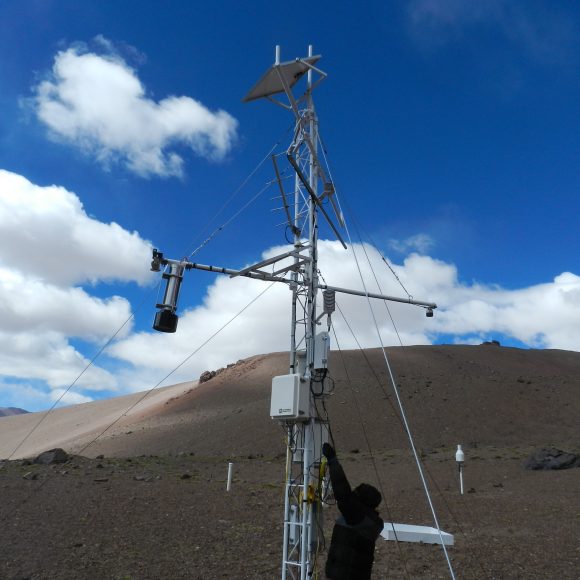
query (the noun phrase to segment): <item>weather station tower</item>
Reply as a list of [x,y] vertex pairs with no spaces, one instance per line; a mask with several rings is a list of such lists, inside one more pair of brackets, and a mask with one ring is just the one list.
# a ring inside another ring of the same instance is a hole
[[281,579],[305,580],[313,577],[317,570],[317,557],[323,544],[322,506],[329,489],[321,446],[330,439],[327,415],[320,411],[324,401],[331,393],[328,364],[332,315],[335,309],[336,292],[416,305],[426,309],[427,316],[432,317],[436,304],[330,286],[321,283],[318,266],[318,217],[322,217],[342,245],[348,248],[340,232],[346,226],[336,198],[334,184],[319,157],[318,121],[312,95],[314,90],[328,76],[317,66],[321,56],[314,54],[310,45],[308,56],[285,62],[280,62],[280,48],[276,47],[275,62],[242,100],[248,102],[265,98],[293,114],[295,124],[292,140],[283,157],[283,162],[293,173],[293,191],[285,192],[283,174],[277,155],[272,156],[273,168],[287,222],[287,229],[292,235],[292,243],[286,252],[239,270],[165,258],[157,249],[153,251],[152,271],[162,271],[166,284],[163,301],[157,305],[154,329],[164,332],[175,332],[178,324],[177,302],[184,271],[193,269],[286,284],[291,292],[291,315],[288,374],[274,377],[272,383],[270,415],[284,427],[287,441]]

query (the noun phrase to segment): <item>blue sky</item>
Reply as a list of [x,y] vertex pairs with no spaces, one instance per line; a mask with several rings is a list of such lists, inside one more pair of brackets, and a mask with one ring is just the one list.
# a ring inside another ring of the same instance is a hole
[[[273,61],[275,44],[282,45],[282,60],[304,56],[311,43],[328,78],[315,92],[320,125],[336,185],[354,236],[356,219],[373,264],[379,269],[384,290],[402,294],[377,253],[386,255],[413,297],[436,301],[441,309],[428,321],[420,310],[394,307],[393,313],[404,343],[477,342],[492,338],[521,347],[579,349],[580,273],[577,257],[579,198],[580,8],[568,2],[423,0],[404,2],[318,2],[306,10],[265,2],[235,3],[59,1],[21,0],[0,4],[0,344],[0,405],[44,409],[62,394],[111,335],[134,313],[106,352],[62,400],[75,403],[152,387],[265,288],[258,282],[220,280],[201,272],[188,274],[181,298],[182,319],[176,336],[156,335],[149,329],[154,312],[156,279],[148,273],[150,247],[158,247],[171,257],[183,257],[242,206],[273,176],[269,162],[263,165],[214,222],[210,221],[279,139],[281,151],[288,146],[292,117],[268,102],[241,103],[243,96]],[[248,355],[287,348],[289,296],[285,288],[272,289],[168,381],[185,380]],[[254,262],[286,242],[271,188],[197,254],[196,261],[236,268]],[[361,288],[351,253],[340,254],[329,232],[322,232],[321,267],[330,283]],[[343,305],[364,346],[376,345],[364,302],[345,299]],[[342,348],[356,345],[342,321],[335,321]],[[398,344],[386,315],[380,329],[386,344]]]

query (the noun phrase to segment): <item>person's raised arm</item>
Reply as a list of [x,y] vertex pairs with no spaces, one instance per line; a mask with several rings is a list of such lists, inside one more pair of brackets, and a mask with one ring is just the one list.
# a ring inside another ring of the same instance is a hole
[[324,443],[322,450],[323,454],[327,459],[332,487],[340,511],[349,525],[354,525],[360,522],[364,518],[364,514],[361,510],[360,503],[355,496],[352,490],[344,471],[337,458],[334,448],[329,443]]

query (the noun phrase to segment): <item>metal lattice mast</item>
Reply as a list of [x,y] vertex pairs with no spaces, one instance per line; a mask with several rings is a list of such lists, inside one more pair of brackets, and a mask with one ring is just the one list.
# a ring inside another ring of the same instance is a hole
[[[295,172],[293,199],[294,217],[284,189],[276,158],[272,157],[289,227],[293,234],[293,249],[239,270],[166,258],[157,249],[153,250],[152,270],[158,272],[165,266],[163,277],[167,282],[164,298],[159,304],[153,327],[158,331],[172,333],[176,331],[178,321],[177,306],[180,287],[185,271],[193,269],[287,284],[292,293],[289,374],[273,379],[270,415],[286,426],[287,442],[283,536],[282,579],[306,580],[314,575],[322,531],[322,444],[328,440],[327,423],[317,415],[316,400],[328,396],[323,386],[327,371],[329,332],[316,331],[319,319],[327,315],[328,331],[336,292],[413,304],[425,308],[431,317],[436,304],[318,284],[318,215],[321,214],[340,242],[347,247],[325,208],[331,206],[339,223],[343,225],[342,217],[334,199],[334,186],[320,165],[317,149],[318,137],[318,123],[311,92],[326,76],[316,65],[321,56],[313,56],[311,46],[307,57],[281,63],[277,46],[275,62],[245,97],[246,102],[265,98],[292,112],[295,119],[295,129],[293,139],[286,153],[286,160]],[[295,98],[292,88],[306,75],[307,89],[299,98]],[[317,319],[317,293],[324,289],[324,305],[322,313]],[[274,96],[285,94],[289,103],[280,102]],[[278,269],[273,272],[268,267],[276,265]],[[313,83],[313,72],[319,77]],[[320,183],[324,189],[319,196]]]
[[[321,458],[321,448],[315,449],[314,436],[317,421],[311,387],[309,393],[310,419],[306,422],[298,422],[288,427],[287,477],[285,494],[284,533],[282,576],[284,580],[289,577],[304,580],[311,575],[316,564],[318,519],[320,515],[318,491],[321,487],[317,471]],[[293,288],[291,330],[290,373],[298,372],[303,380],[311,383],[314,359],[314,340],[316,324],[316,299],[318,290],[317,261],[317,218],[316,205],[312,197],[304,192],[304,184],[296,174],[294,197],[295,249],[303,245],[297,230],[307,233],[308,257],[304,268],[296,273],[302,276],[302,284]],[[317,193],[318,183],[315,152],[312,148],[317,142],[317,121],[312,98],[312,74],[309,70],[305,109],[298,113],[295,135],[290,151],[307,179],[312,192]],[[312,58],[312,46],[308,56]]]

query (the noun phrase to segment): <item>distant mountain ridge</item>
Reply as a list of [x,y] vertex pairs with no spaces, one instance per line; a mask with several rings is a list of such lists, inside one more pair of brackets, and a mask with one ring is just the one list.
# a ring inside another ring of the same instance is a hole
[[30,413],[29,412],[29,411],[19,408],[9,407],[8,408],[0,407],[0,417],[17,415]]

